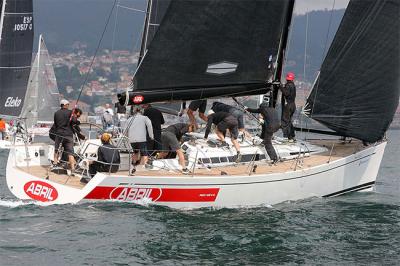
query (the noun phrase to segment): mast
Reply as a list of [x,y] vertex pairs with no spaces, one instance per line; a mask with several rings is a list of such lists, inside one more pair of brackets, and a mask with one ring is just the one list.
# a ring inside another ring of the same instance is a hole
[[[288,37],[292,20],[292,16],[294,8],[295,0],[290,0],[289,5],[288,11],[286,16],[285,21],[286,26],[283,29],[280,41],[279,51],[278,56],[276,62],[277,62],[277,66],[274,75],[274,82],[280,84],[283,68],[283,64],[286,54],[285,55],[287,45]],[[280,85],[274,84],[273,87],[273,99],[271,103],[274,108],[276,105],[279,88]]]
[[[37,56],[37,63],[36,68],[37,66],[36,77],[36,85],[34,89],[34,93],[33,97],[36,98],[35,101],[34,107],[35,109],[33,110],[35,119],[34,123],[37,123],[38,117],[38,113],[39,101],[42,99],[39,99],[39,90],[40,86],[39,75],[42,74],[43,76],[43,73],[40,73],[41,53],[42,49],[41,48],[42,38],[42,34],[40,34],[39,38]],[[40,88],[43,89],[45,88]]]
[[8,0],[3,0],[1,8],[0,21],[0,45],[1,43],[3,30],[4,18],[5,11],[6,1]]
[[141,47],[138,61],[137,66],[139,66],[141,62],[147,48],[147,43],[149,28],[150,24],[151,12],[152,8],[153,0],[148,0],[147,3],[146,15],[145,19],[144,28],[143,32],[142,37]]

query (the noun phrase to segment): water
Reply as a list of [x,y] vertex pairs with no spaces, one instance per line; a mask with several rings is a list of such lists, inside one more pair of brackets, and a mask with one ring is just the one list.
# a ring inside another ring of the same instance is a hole
[[[0,265],[124,265],[147,264],[177,265],[184,264],[265,264],[363,264],[398,264],[400,259],[400,153],[396,150],[400,143],[400,131],[390,131],[388,135],[390,139],[380,171],[376,188],[377,193],[357,193],[329,199],[314,198],[301,201],[284,203],[270,208],[178,211],[160,207],[144,207],[127,204],[104,203],[56,206],[45,207],[16,200],[8,191],[4,179],[5,165],[0,166]],[[0,152],[0,161],[4,161],[8,152]]]

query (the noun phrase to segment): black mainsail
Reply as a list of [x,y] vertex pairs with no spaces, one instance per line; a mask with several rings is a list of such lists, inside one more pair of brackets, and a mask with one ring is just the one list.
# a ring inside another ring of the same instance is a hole
[[[162,22],[153,36],[148,35],[151,40],[147,47],[134,78],[134,91],[129,94],[129,104],[163,101],[190,100],[201,99],[213,97],[222,97],[263,94],[269,90],[267,84],[269,57],[277,58],[281,47],[282,32],[288,27],[287,14],[292,13],[294,0],[232,0],[228,1],[212,0],[170,0],[167,7],[162,8]],[[120,102],[125,102],[125,95],[119,95]],[[152,27],[148,27],[150,34]]]
[[32,0],[1,0],[0,33],[0,115],[15,117],[19,116],[23,105],[31,67],[33,40],[33,9]]
[[343,136],[354,137],[368,142],[372,142],[382,139],[392,120],[399,101],[400,77],[399,65],[400,61],[399,49],[400,45],[400,0],[351,0],[321,69],[320,74],[307,101],[304,111],[307,115]]

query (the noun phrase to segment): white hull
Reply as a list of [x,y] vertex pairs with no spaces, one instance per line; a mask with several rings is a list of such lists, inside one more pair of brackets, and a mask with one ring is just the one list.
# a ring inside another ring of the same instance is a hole
[[25,146],[25,142],[22,137],[17,137],[15,141],[15,142],[12,140],[0,140],[0,149],[4,149],[8,150],[14,147],[15,146]]
[[[387,142],[382,142],[340,159],[324,163],[317,166],[279,173],[265,174],[259,173],[251,175],[233,176],[173,176],[175,175],[157,177],[153,176],[132,176],[97,174],[84,188],[76,188],[47,180],[43,176],[37,177],[26,172],[16,167],[20,162],[15,161],[15,149],[10,152],[7,168],[7,183],[11,192],[20,199],[41,201],[44,205],[57,204],[76,203],[87,200],[111,200],[144,204],[148,203],[182,209],[188,209],[204,207],[229,208],[271,205],[286,201],[297,200],[313,197],[333,196],[360,190],[370,189],[375,182]],[[31,159],[31,165],[43,165],[41,155]]]
[[12,145],[11,141],[5,140],[0,140],[0,149],[10,149]]

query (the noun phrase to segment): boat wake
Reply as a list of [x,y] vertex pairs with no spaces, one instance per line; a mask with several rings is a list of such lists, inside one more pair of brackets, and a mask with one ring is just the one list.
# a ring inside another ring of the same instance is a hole
[[32,201],[24,201],[20,200],[16,201],[10,200],[4,200],[0,199],[0,207],[12,208],[16,208],[21,206],[32,205],[45,206],[45,204],[41,203],[42,202]]

